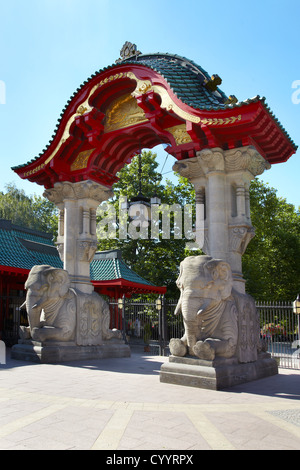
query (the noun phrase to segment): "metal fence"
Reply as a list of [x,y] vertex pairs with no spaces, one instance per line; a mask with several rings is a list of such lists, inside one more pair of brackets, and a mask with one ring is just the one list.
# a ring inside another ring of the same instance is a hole
[[[174,312],[178,301],[161,298],[161,306],[157,306],[156,301],[135,301],[131,299],[124,299],[122,310],[123,325],[122,327],[124,336],[130,345],[132,349],[143,348],[145,352],[149,351],[151,354],[168,355],[169,353],[168,345],[170,338],[179,338],[183,336],[184,328],[181,315],[174,316]],[[300,355],[299,326],[300,316],[293,313],[293,309],[292,302],[257,302],[256,304],[260,320],[260,326],[261,338],[267,341],[268,348],[268,352],[277,359],[280,368],[285,368],[300,369]],[[114,324],[115,327],[120,328],[120,324]],[[118,308],[117,304],[113,303],[114,308]]]
[[166,351],[168,346],[168,337],[166,321],[166,301],[151,301],[143,299],[135,300],[122,298],[121,302],[109,301],[111,316],[111,323],[110,327],[120,329],[123,333],[124,338],[131,348],[144,351],[156,355],[166,355]]
[[[140,299],[136,300],[123,298],[119,301],[109,301],[111,316],[111,328],[117,328],[123,332],[123,336],[133,350],[138,350],[155,355],[169,355],[168,345],[170,338],[179,338],[183,336],[184,328],[181,315],[173,315],[178,301],[162,298],[151,300]],[[300,316],[293,313],[292,302],[257,302],[257,307],[260,318],[261,337],[267,341],[268,350],[278,361],[280,367],[285,368],[300,369],[300,352],[299,329]],[[2,338],[8,347],[18,342],[19,325],[27,325],[27,318],[25,309],[19,309],[26,299],[22,297],[2,296],[0,300],[0,313]]]
[[2,333],[1,336],[7,347],[11,347],[13,345],[17,343],[19,335],[19,325],[27,325],[27,319],[26,310],[19,307],[25,302],[25,297],[15,296],[2,296],[0,299],[0,323],[1,327],[0,329]]
[[299,330],[299,326],[300,316],[293,313],[293,307],[292,302],[257,302],[256,306],[260,317],[261,337],[267,341],[268,346],[268,350],[278,361],[279,367],[285,368],[300,369],[300,353]]

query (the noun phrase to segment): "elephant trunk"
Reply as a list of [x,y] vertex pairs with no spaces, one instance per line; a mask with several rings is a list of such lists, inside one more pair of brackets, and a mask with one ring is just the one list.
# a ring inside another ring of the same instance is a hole
[[41,325],[40,318],[42,307],[39,297],[29,291],[27,292],[26,301],[26,308],[30,330],[32,331],[33,328],[39,328]]
[[181,340],[187,345],[189,354],[194,355],[193,349],[197,341],[197,335],[198,331],[197,322],[197,314],[201,305],[199,301],[200,300],[193,296],[191,292],[189,296],[187,291],[185,292],[182,297],[181,303],[181,307],[185,329],[185,333],[184,336]]

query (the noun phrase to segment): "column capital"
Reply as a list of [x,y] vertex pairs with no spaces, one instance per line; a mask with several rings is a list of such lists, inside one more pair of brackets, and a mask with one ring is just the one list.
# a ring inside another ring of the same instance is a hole
[[221,148],[213,148],[211,149],[205,149],[200,151],[196,153],[198,161],[202,169],[204,174],[206,175],[212,172],[224,172],[225,169],[224,152]]
[[172,168],[173,170],[174,171],[180,174],[180,176],[187,178],[191,180],[201,177],[205,177],[205,173],[204,173],[202,168],[199,164],[197,157],[193,157],[185,160],[176,161]]
[[45,190],[43,195],[52,202],[56,204],[60,204],[64,201],[68,199],[72,200],[87,199],[91,199],[96,201],[98,205],[103,201],[108,199],[113,196],[113,191],[100,184],[89,180],[86,181],[78,182],[74,183],[68,182],[59,182],[55,183],[53,188]]
[[175,162],[173,170],[177,172],[182,176],[187,178],[192,181],[202,177],[206,177],[213,172],[224,172],[227,174],[248,173],[248,177],[246,179],[250,180],[261,174],[266,170],[271,168],[271,166],[259,153],[252,145],[235,149],[225,150],[220,148],[204,149],[196,153],[197,157]]
[[253,179],[256,176],[260,175],[266,170],[271,168],[270,163],[265,160],[256,149],[252,146],[248,146],[224,151],[225,168],[227,173],[240,172],[249,171]]

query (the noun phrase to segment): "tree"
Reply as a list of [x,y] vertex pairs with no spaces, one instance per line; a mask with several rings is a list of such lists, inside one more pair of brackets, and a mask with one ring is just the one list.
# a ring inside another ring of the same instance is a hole
[[[243,257],[243,274],[246,281],[246,291],[258,300],[287,300],[294,299],[300,289],[300,215],[293,205],[287,203],[285,199],[278,198],[275,189],[255,178],[251,184],[250,191],[251,217],[256,235],[249,245]],[[118,239],[118,226],[116,226],[116,235],[113,239],[99,240],[99,249],[103,250],[115,248],[121,249],[123,258],[128,265],[143,277],[157,285],[167,285],[169,297],[177,297],[179,293],[175,283],[178,273],[179,263],[190,254],[198,254],[202,252],[190,253],[186,248],[187,239],[175,240],[173,224],[171,240],[165,240],[160,233],[159,241],[149,238],[144,240]],[[186,179],[178,176],[178,185],[167,180],[166,184],[162,184],[162,175],[157,172],[156,154],[144,151],[142,155],[143,168],[142,191],[145,196],[151,196],[155,193],[167,204],[179,203],[182,207],[186,204],[195,204],[194,186]],[[139,193],[138,175],[138,160],[136,156],[130,165],[125,166],[119,173],[119,181],[113,187],[115,196],[111,202],[118,216],[119,198],[126,195],[129,199]]]
[[252,224],[255,229],[255,237],[250,243],[243,257],[243,273],[246,280],[246,291],[258,300],[293,300],[300,289],[300,214],[292,204],[288,204],[285,199],[277,197],[275,189],[257,179],[251,182],[250,191],[251,215]]
[[27,196],[23,190],[18,189],[14,184],[10,183],[5,186],[6,193],[0,192],[0,218],[10,220],[15,224],[50,233],[54,236],[57,234],[58,217],[57,213],[57,209],[54,204],[43,197],[34,195],[32,196]]
[[[103,239],[103,231],[102,238],[98,238],[98,246],[99,250],[120,249],[124,260],[128,266],[144,278],[156,285],[167,286],[167,297],[178,297],[178,290],[176,284],[180,262],[190,253],[186,248],[187,239],[183,233],[181,238],[175,238],[179,236],[178,227],[174,220],[174,214],[170,211],[170,238],[163,238],[167,236],[160,228],[159,239],[151,238],[151,227],[148,228],[145,238],[120,238],[120,212],[119,207],[120,199],[126,196],[128,201],[139,194],[139,164],[138,155],[132,159],[131,164],[124,166],[118,175],[120,180],[113,186],[114,197],[110,204],[105,203],[100,206],[98,213],[98,222],[108,215],[109,209],[113,209],[112,213],[117,215],[116,232],[112,239]],[[175,203],[182,208],[189,203],[194,205],[195,195],[193,186],[184,178],[180,177],[177,185],[168,180],[163,184],[161,174],[157,172],[158,164],[156,160],[156,154],[150,151],[142,151],[142,194],[149,198],[156,195],[161,199],[162,203],[171,206]]]

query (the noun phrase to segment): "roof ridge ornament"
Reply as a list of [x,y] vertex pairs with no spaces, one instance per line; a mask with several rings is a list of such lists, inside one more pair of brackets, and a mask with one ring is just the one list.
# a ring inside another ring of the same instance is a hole
[[137,50],[137,48],[136,44],[134,44],[128,41],[126,41],[120,51],[120,56],[121,56],[117,61],[116,59],[116,63],[119,63],[124,61],[132,57],[137,57],[135,56],[141,55],[141,52]]
[[216,74],[212,75],[210,80],[206,79],[203,84],[204,84],[205,88],[211,91],[216,91],[219,84],[220,85],[222,83],[222,79]]

